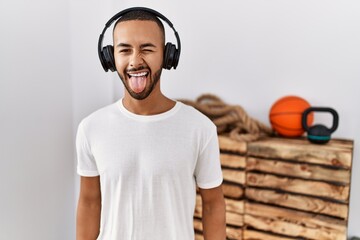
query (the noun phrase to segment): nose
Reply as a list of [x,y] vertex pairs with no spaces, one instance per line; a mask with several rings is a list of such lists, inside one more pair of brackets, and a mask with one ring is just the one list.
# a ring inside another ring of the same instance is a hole
[[131,56],[129,64],[131,68],[132,67],[136,68],[142,65],[143,65],[144,61],[140,52],[136,51],[135,50]]

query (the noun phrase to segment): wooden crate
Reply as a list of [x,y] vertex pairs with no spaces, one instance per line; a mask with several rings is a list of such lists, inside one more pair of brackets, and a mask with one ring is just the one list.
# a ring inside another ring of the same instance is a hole
[[[224,179],[223,188],[226,204],[227,239],[240,240],[304,239],[327,240],[346,240],[353,147],[353,141],[334,139],[325,145],[318,145],[312,144],[305,139],[266,138],[251,143],[239,142],[234,141],[224,136],[219,136],[219,141],[221,153],[221,161]],[[196,234],[196,239],[202,239],[201,206],[201,199],[198,195],[194,218],[194,227]]]

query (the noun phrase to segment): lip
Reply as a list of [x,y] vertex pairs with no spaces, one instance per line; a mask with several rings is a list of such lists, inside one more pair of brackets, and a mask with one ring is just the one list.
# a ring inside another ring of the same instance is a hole
[[130,79],[132,76],[130,75],[133,75],[145,73],[145,75],[142,75],[146,77],[149,75],[149,71],[147,70],[143,71],[145,70],[140,70],[142,71],[130,71],[126,72],[126,73]]

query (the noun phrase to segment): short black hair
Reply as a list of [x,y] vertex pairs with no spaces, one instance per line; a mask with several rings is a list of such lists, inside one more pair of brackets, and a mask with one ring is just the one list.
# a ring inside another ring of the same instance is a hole
[[165,31],[163,23],[161,22],[157,16],[152,13],[145,10],[134,10],[129,12],[128,12],[123,15],[118,19],[114,25],[113,31],[114,33],[115,27],[116,27],[118,23],[128,21],[134,20],[147,21],[152,21],[156,23],[159,27],[163,35],[163,41],[165,45]]

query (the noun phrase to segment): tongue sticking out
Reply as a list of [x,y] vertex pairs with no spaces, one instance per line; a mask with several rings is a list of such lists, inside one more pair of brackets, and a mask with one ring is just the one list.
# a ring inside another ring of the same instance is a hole
[[139,93],[143,91],[145,89],[146,85],[146,76],[137,76],[139,77],[132,76],[129,80],[130,87],[135,93]]

